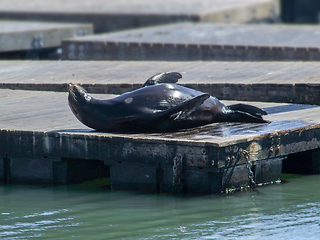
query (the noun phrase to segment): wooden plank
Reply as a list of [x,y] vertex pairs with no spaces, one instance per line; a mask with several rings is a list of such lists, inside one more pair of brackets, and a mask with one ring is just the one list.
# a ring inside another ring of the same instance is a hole
[[93,33],[93,26],[90,24],[83,24],[49,23],[37,22],[15,21],[3,21],[3,19],[0,23],[0,52],[16,51],[27,50],[39,50],[45,48],[60,47],[61,45],[62,39],[88,35]]
[[20,83],[29,84],[64,84],[72,81],[83,84],[142,84],[151,76],[159,72],[170,71],[179,71],[184,77],[178,80],[180,84],[192,84],[196,83],[207,84],[236,84],[255,84],[259,83],[272,84],[296,84],[301,83],[315,85],[319,82],[320,71],[318,62],[222,62],[218,61],[206,62],[197,61],[193,62],[164,62],[124,61],[0,61],[0,83],[16,84]]
[[320,71],[318,62],[176,62],[106,61],[101,62],[63,61],[0,61],[0,88],[59,91],[66,91],[67,83],[72,82],[83,84],[89,92],[98,93],[108,93],[119,94],[139,88],[149,77],[159,72],[176,71],[182,73],[183,77],[178,83],[207,92],[221,99],[248,101],[265,101],[312,104],[320,104],[319,96],[320,92]]
[[46,0],[48,1],[34,0],[25,1],[23,0],[2,0],[0,3],[0,18],[49,21],[76,22],[82,22],[93,23],[96,32],[102,32],[139,27],[143,26],[185,21],[196,21],[234,23],[255,22],[268,19],[274,21],[278,19],[279,13],[279,0],[244,0],[240,1],[232,0],[185,0],[187,1],[172,0],[164,2],[160,0],[156,0],[151,2],[146,0],[122,0],[118,1],[104,0],[91,0],[90,2],[83,0],[76,1]]
[[320,30],[320,26],[304,26],[274,25],[257,25],[253,24],[247,25],[219,24],[205,23],[180,23],[161,26],[153,27],[82,37],[63,41],[63,58],[73,60],[151,60],[174,61],[214,60],[225,61],[297,61],[316,61],[320,60],[320,44],[317,40]]

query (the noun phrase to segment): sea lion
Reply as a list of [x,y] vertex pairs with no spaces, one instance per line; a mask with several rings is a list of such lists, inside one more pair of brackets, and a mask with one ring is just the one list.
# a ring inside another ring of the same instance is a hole
[[79,121],[89,127],[99,131],[112,132],[155,132],[172,131],[189,128],[216,122],[237,122],[260,123],[267,123],[261,116],[267,114],[264,110],[250,105],[242,104],[227,106],[214,97],[202,92],[179,85],[175,84],[182,76],[176,72],[167,72],[157,74],[149,78],[141,88],[107,100],[97,100],[88,95],[86,91],[78,85],[71,83],[67,84],[69,93],[68,100],[70,108]]

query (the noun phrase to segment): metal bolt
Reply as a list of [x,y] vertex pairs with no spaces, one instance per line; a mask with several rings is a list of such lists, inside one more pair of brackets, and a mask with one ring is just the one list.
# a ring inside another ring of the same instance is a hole
[[226,158],[226,163],[229,164],[230,162],[230,157],[228,155]]
[[79,46],[79,51],[84,51],[84,46],[82,45]]
[[208,160],[208,156],[202,156],[202,158],[205,164]]
[[84,53],[80,53],[79,55],[79,59],[84,59],[85,57]]
[[69,48],[70,51],[74,51],[75,49],[75,45],[73,44],[72,43],[69,47]]
[[235,153],[238,152],[239,149],[236,145],[235,147],[234,145],[233,150]]
[[271,153],[275,152],[274,151],[273,147],[270,147],[269,152]]
[[201,148],[201,152],[204,156],[207,152],[208,151],[204,148]]
[[74,53],[72,52],[70,52],[69,55],[69,59],[74,59],[75,57]]

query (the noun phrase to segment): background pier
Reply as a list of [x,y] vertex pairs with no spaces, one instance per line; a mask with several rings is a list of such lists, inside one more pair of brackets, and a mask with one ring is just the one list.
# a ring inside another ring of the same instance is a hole
[[260,24],[224,24],[202,23],[179,23],[173,24],[111,33],[75,38],[63,41],[63,59],[76,60],[133,60],[156,61],[193,61],[197,60],[210,61],[214,60],[225,61],[320,61],[320,45],[318,41],[318,37],[320,32],[320,26],[314,25],[302,25]]
[[0,59],[60,59],[62,50],[61,51],[62,40],[65,39],[93,34],[93,26],[90,24],[55,23],[23,21],[10,21],[0,20]]
[[269,21],[273,22],[279,20],[279,0],[244,0],[240,1],[226,0],[188,0],[184,1],[174,0],[156,0],[151,2],[146,0],[122,0],[117,2],[109,0],[91,0],[90,2],[83,0],[75,1],[63,1],[49,0],[45,1],[39,0],[31,0],[27,1],[21,0],[2,0],[0,3],[0,18],[5,19],[11,19],[66,22],[83,23],[92,23],[96,33],[106,32],[139,27],[185,21],[200,22],[239,23]]

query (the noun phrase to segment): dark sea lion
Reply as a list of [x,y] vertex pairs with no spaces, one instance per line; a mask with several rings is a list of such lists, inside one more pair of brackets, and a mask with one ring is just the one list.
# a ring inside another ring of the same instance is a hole
[[189,128],[216,122],[236,122],[259,123],[267,123],[261,116],[267,114],[264,110],[250,105],[242,104],[227,106],[214,97],[202,92],[175,84],[182,75],[176,72],[166,72],[157,74],[148,79],[142,88],[123,94],[112,99],[104,100],[97,100],[88,95],[86,91],[78,85],[71,83],[68,86],[69,95],[68,97],[69,105],[73,113],[81,122],[89,127],[99,131],[114,132],[152,132],[173,131],[181,129]]

